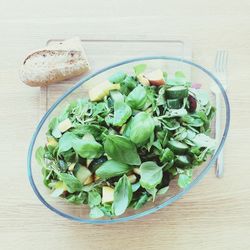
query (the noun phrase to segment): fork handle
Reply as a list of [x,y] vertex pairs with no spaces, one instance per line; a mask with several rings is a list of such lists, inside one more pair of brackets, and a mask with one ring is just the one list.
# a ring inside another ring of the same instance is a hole
[[[219,92],[217,92],[216,95],[216,137],[217,145],[219,145],[221,136],[221,96]],[[219,178],[223,176],[224,168],[223,150],[222,149],[217,159],[216,166],[216,171],[215,169],[216,175]]]

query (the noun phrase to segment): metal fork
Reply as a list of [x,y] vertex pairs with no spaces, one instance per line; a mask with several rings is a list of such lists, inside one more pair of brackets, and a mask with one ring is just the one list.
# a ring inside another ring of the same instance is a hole
[[[226,90],[227,84],[228,68],[227,70],[228,60],[228,52],[225,50],[218,50],[216,54],[214,68],[215,73],[217,77],[221,82],[225,90]],[[221,94],[219,89],[217,88],[212,88],[213,93],[214,92],[216,100],[216,136],[217,144],[220,142],[221,134]],[[217,159],[217,163],[215,167],[215,173],[218,178],[222,177],[224,172],[224,167],[223,150],[222,150],[219,155]]]

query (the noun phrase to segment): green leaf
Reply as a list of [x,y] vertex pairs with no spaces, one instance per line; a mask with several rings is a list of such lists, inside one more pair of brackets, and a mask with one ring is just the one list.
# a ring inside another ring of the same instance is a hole
[[179,83],[185,83],[186,82],[186,78],[184,73],[181,71],[176,71],[175,74],[175,80]]
[[135,192],[140,188],[140,183],[138,182],[133,184],[132,185],[132,191]]
[[107,128],[98,125],[90,124],[86,124],[82,125],[82,124],[75,127],[75,128],[71,130],[71,134],[72,133],[80,137],[82,137],[87,134],[92,134],[97,140],[102,138],[102,134],[106,132],[107,130]]
[[169,186],[165,186],[167,187],[164,187],[158,190],[157,195],[165,195],[163,194],[167,193],[168,189],[169,191]]
[[82,204],[86,203],[87,195],[86,193],[82,192],[78,193],[80,194],[71,194],[68,196],[66,198],[68,202],[79,205]]
[[146,189],[147,192],[152,195],[153,201],[154,203],[158,189],[157,191],[157,188],[153,187],[155,188],[150,189]]
[[136,203],[135,202],[134,209],[136,210],[141,208],[147,201],[149,197],[147,194],[142,194]]
[[148,113],[144,112],[141,112],[136,115],[136,116],[132,118],[131,126],[130,137],[131,141],[137,144],[139,144],[143,143],[149,139],[151,135],[154,131],[155,125],[155,123],[152,117]]
[[141,178],[140,181],[141,186],[148,190],[153,189],[162,181],[163,174],[162,169],[162,167],[159,167],[156,163],[152,161],[148,161],[141,164],[140,169]]
[[135,144],[132,142],[127,138],[123,136],[117,135],[108,135],[104,143],[104,149],[107,154],[113,159],[122,163],[133,165],[140,165],[141,161],[136,148]]
[[193,140],[194,144],[199,147],[205,147],[210,149],[214,149],[216,147],[216,143],[215,139],[211,138],[208,136],[202,133],[198,134],[193,138]]
[[133,77],[129,76],[127,76],[123,82],[128,89],[134,89],[136,87],[137,83],[137,82]]
[[187,114],[187,110],[184,108],[180,108],[182,109],[173,109],[165,112],[165,114],[159,118],[168,118],[181,117],[186,115]]
[[123,72],[118,72],[114,74],[110,77],[109,76],[109,81],[113,83],[119,83],[123,81],[126,77],[127,74]]
[[92,207],[99,205],[101,202],[101,196],[97,191],[93,190],[89,192],[88,195],[88,204],[91,208]]
[[99,208],[98,207],[95,207],[91,208],[91,209],[89,214],[90,218],[96,219],[94,218],[100,218],[104,216],[104,212]]
[[77,138],[75,135],[70,132],[65,132],[67,133],[64,133],[62,137],[59,139],[59,143],[58,154],[62,153],[63,152],[67,151],[72,148],[74,140]]
[[126,164],[118,162],[114,160],[109,160],[105,162],[96,170],[96,175],[103,179],[109,179],[109,178],[122,175],[128,172],[134,168]]
[[140,64],[135,66],[134,67],[134,71],[136,76],[138,76],[140,74],[144,72],[147,66],[146,64]]
[[85,135],[85,137],[81,139],[75,139],[73,142],[73,147],[77,154],[84,158],[90,158],[88,159],[96,158],[100,157],[103,151],[102,145],[95,141],[95,140],[92,136],[91,138],[87,135]]
[[164,152],[163,150],[160,157],[160,161],[163,163],[170,162],[174,159],[174,154],[169,148],[165,148],[167,149],[164,149]]
[[114,103],[114,114],[113,125],[116,126],[122,126],[129,118],[132,114],[132,111],[129,105],[123,102],[119,101]]
[[80,181],[74,176],[70,174],[64,173],[60,173],[59,178],[60,176],[60,178],[66,186],[67,187],[67,191],[71,193],[78,192],[76,191],[81,191],[82,187],[82,185]]
[[110,91],[110,95],[114,102],[124,102],[124,97],[122,93],[121,95],[121,92],[117,90],[112,90],[114,91]]
[[121,177],[115,187],[114,196],[114,200],[112,205],[112,209],[115,215],[118,216],[124,213],[128,206],[132,198],[132,187],[130,182],[129,181],[127,176],[125,175],[122,177]]
[[190,171],[186,171],[183,173],[179,174],[178,181],[178,183],[179,187],[184,188],[190,184],[192,180],[192,170]]
[[44,155],[45,157],[45,149],[41,146],[39,147],[38,147],[35,153],[35,157],[37,162],[41,167],[46,168],[47,168],[47,164],[46,166]]
[[142,109],[144,107],[147,100],[147,94],[145,88],[140,85],[138,85],[134,90],[130,92],[126,99],[126,102],[131,108],[136,109]]
[[52,197],[59,197],[65,190],[65,186],[63,182],[62,181],[58,181],[58,183],[57,181],[53,187],[54,190],[53,191],[51,194]]

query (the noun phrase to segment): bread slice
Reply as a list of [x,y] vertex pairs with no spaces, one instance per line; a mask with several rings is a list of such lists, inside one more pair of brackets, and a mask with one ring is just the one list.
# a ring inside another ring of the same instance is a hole
[[57,45],[50,45],[45,48],[36,51],[27,56],[22,65],[20,74],[21,80],[30,86],[45,86],[57,82],[68,79],[72,77],[77,76],[89,70],[89,66],[84,49],[82,46],[80,39],[76,37],[68,40],[66,40]]

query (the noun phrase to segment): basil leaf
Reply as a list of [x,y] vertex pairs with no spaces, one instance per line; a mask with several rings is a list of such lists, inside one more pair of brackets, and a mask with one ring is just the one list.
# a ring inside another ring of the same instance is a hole
[[187,170],[189,171],[184,171],[184,172],[179,174],[178,181],[178,183],[179,187],[184,188],[189,185],[192,181],[192,170]]
[[118,216],[124,213],[128,206],[132,198],[132,188],[131,184],[126,175],[122,176],[124,177],[121,177],[115,187],[114,196],[114,200],[112,205],[112,209],[115,215]]
[[92,134],[97,140],[102,138],[102,133],[104,133],[108,130],[106,128],[98,125],[90,124],[79,125],[75,127],[75,128],[71,130],[71,134],[72,133],[80,137],[82,137],[87,134]]
[[144,107],[147,100],[147,94],[145,88],[140,85],[139,85],[131,92],[130,92],[126,99],[126,102],[131,108],[136,109],[142,109]]
[[108,135],[104,143],[104,149],[107,154],[113,159],[122,163],[123,163],[131,165],[140,165],[141,161],[136,148],[135,144],[132,142],[127,138],[123,136],[117,135]]
[[158,190],[157,195],[162,195],[166,193],[167,193],[168,189],[169,191],[169,186],[165,186],[167,187],[164,187]]
[[135,88],[137,84],[136,80],[132,77],[131,76],[127,76],[123,82],[128,89],[134,89]]
[[174,154],[169,148],[165,148],[167,149],[164,149],[164,152],[163,150],[160,157],[160,161],[163,163],[170,162],[174,159]]
[[96,142],[94,138],[90,138],[85,136],[83,139],[78,139],[78,138],[73,141],[73,147],[77,154],[84,158],[90,158],[88,159],[96,158],[100,157],[100,156],[102,153],[103,152],[102,145],[97,142]]
[[67,187],[67,191],[71,193],[78,192],[76,191],[81,191],[82,187],[82,185],[80,181],[74,176],[70,174],[64,173],[60,173],[59,178],[60,176],[60,178],[66,186]]
[[87,195],[86,193],[82,192],[81,191],[78,195],[72,194],[66,197],[67,201],[71,203],[80,205],[81,204],[86,203]]
[[147,194],[142,194],[136,203],[135,202],[134,209],[136,210],[142,207],[147,201],[149,197]]
[[152,161],[148,161],[141,164],[140,169],[140,173],[141,177],[140,182],[141,186],[146,189],[154,189],[161,181],[163,176],[162,167],[159,167],[156,163]]
[[208,136],[204,134],[200,133],[201,134],[197,134],[193,139],[193,143],[194,142],[196,146],[201,147],[205,147],[210,149],[214,149],[216,147],[216,143],[215,139],[211,138]]
[[157,188],[153,187],[155,188],[150,189],[146,189],[147,192],[152,195],[153,201],[154,203],[158,189],[157,191]]
[[96,175],[103,179],[108,179],[112,177],[119,176],[128,172],[134,168],[126,164],[118,162],[114,160],[109,160],[105,162],[96,170]]
[[91,208],[91,209],[89,214],[90,218],[99,218],[104,216],[104,212],[99,208],[98,207],[95,207]]
[[126,77],[126,73],[122,72],[118,72],[116,73],[110,77],[109,76],[109,81],[113,83],[119,83],[123,81]]
[[145,70],[147,66],[146,64],[140,64],[135,66],[134,67],[134,71],[136,75],[137,76],[145,71]]
[[46,168],[47,168],[47,164],[46,166],[44,155],[45,157],[45,149],[41,146],[39,147],[38,147],[35,153],[35,157],[37,162],[41,167]]
[[89,192],[88,195],[88,204],[91,208],[92,207],[99,205],[101,202],[101,195],[96,191],[93,190]]
[[148,113],[144,112],[141,112],[136,115],[136,116],[132,118],[131,126],[130,137],[131,141],[137,144],[143,143],[144,142],[148,140],[153,132],[154,132],[155,124],[155,123],[152,117]]
[[116,126],[122,126],[129,118],[132,114],[132,111],[129,105],[123,102],[119,101],[114,103],[114,114],[113,125]]
[[140,188],[140,183],[138,182],[133,184],[132,185],[132,191],[135,192]]
[[67,151],[73,147],[73,141],[78,138],[73,134],[71,132],[68,132],[64,133],[62,137],[59,139],[59,143],[58,154],[62,153],[63,152]]

